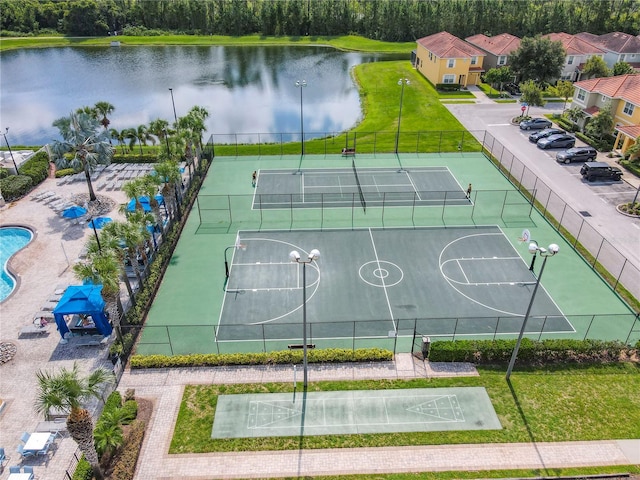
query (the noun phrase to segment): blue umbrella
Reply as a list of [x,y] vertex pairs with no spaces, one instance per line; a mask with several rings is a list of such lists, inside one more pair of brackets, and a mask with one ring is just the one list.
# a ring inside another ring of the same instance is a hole
[[89,228],[101,229],[102,227],[108,223],[112,222],[112,218],[108,217],[97,217],[92,220],[87,224]]
[[[145,212],[150,212],[152,209],[150,204],[150,200],[148,196],[142,196],[138,197],[138,201],[141,205]],[[135,199],[131,199],[127,206],[127,210],[132,212],[135,211],[136,203]],[[154,197],[160,206],[164,204],[164,199],[162,195],[157,195]]]
[[79,218],[87,213],[87,209],[84,208],[79,206],[73,206],[66,209],[62,212],[62,217],[66,218],[75,219]]

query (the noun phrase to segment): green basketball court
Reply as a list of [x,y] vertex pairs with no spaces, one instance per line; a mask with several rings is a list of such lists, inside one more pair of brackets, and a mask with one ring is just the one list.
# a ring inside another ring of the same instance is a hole
[[218,399],[211,438],[237,438],[252,437],[357,434],[404,432],[469,430],[496,430],[502,428],[485,388],[480,387],[347,391],[222,395]]
[[[319,348],[346,348],[377,347],[410,352],[414,333],[432,336],[432,340],[462,338],[516,338],[541,262],[530,272],[531,253],[519,239],[526,228],[541,246],[558,243],[561,251],[548,261],[526,333],[531,338],[586,338],[625,341],[635,318],[631,310],[514,187],[489,160],[479,153],[405,155],[358,155],[355,160],[331,156],[218,157],[213,160],[150,311],[136,351],[142,354],[224,353],[279,350],[302,341],[302,294],[300,265],[290,264],[289,252],[296,249],[304,255],[314,248],[321,250],[321,259],[307,267],[308,339]],[[252,184],[251,172],[259,172],[256,189]],[[466,185],[473,183],[471,198],[466,198]],[[237,243],[246,244],[246,250],[236,248]]]

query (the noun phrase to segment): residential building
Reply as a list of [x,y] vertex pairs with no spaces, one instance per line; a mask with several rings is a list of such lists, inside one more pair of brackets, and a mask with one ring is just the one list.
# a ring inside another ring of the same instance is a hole
[[483,63],[485,70],[508,65],[509,61],[509,56],[520,46],[520,38],[507,33],[504,33],[490,37],[483,34],[474,35],[466,38],[465,41],[482,50],[486,56]]
[[592,43],[585,40],[575,35],[571,35],[563,32],[558,33],[552,33],[542,36],[553,41],[557,41],[561,42],[566,53],[565,62],[559,80],[578,81],[581,79],[583,69],[588,59],[594,56],[598,56],[603,58],[606,52]]
[[581,107],[586,115],[585,123],[589,118],[598,114],[601,108],[610,102],[615,123],[615,130],[616,140],[613,148],[624,153],[629,146],[635,143],[635,139],[640,133],[640,75],[627,75],[597,78],[581,81],[574,84],[575,90],[573,98],[573,105]]
[[470,85],[477,85],[481,83],[480,75],[484,72],[483,64],[485,53],[478,48],[458,38],[447,32],[443,31],[417,40],[417,46],[415,62],[416,69],[421,73],[434,85],[443,83],[458,84],[462,87]]
[[635,36],[620,32],[614,32],[597,36],[587,32],[583,32],[575,35],[577,37],[592,44],[606,52],[603,57],[609,68],[613,68],[616,63],[623,61],[630,64],[635,70],[640,72],[640,36]]

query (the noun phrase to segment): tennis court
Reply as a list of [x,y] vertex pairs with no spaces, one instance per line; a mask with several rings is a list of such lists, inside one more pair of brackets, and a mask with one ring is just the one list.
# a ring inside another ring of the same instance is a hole
[[234,438],[305,435],[325,435],[462,430],[496,430],[502,427],[484,387],[454,387],[392,390],[367,390],[256,394],[220,395],[217,402],[211,438]]
[[464,190],[446,166],[418,167],[409,169],[379,168],[356,168],[354,163],[352,169],[260,170],[258,177],[258,181],[253,203],[253,209],[288,208],[317,208],[321,206],[332,208],[351,207],[355,204],[360,204],[364,208],[384,205],[391,206],[471,205],[471,201],[466,197],[466,186]]
[[[216,336],[218,341],[256,340],[263,337],[284,340],[299,340],[303,300],[303,274],[306,278],[307,318],[314,323],[311,335],[314,339],[352,337],[354,320],[359,321],[358,337],[384,337],[390,332],[397,333],[398,323],[428,311],[430,331],[450,330],[451,318],[462,317],[467,318],[466,333],[474,335],[496,332],[496,316],[503,317],[497,328],[500,334],[517,334],[536,281],[535,277],[499,227],[481,227],[335,230],[331,231],[239,232],[238,244],[244,245],[234,251]],[[573,332],[573,328],[548,294],[543,291],[537,296],[527,328],[532,332]],[[305,267],[289,260],[289,253],[295,249],[305,259],[312,248],[320,250],[321,258]]]

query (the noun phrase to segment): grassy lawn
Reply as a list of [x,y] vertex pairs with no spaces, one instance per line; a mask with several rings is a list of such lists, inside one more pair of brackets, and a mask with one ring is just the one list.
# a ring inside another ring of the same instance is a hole
[[256,35],[251,35],[235,37],[215,35],[206,36],[188,35],[164,35],[160,36],[147,36],[133,37],[129,36],[111,37],[68,37],[60,36],[3,38],[0,44],[0,51],[22,48],[37,48],[67,46],[109,46],[112,40],[121,41],[121,46],[170,45],[208,46],[215,45],[327,45],[340,49],[369,52],[394,53],[406,53],[408,59],[415,46],[415,42],[407,42],[399,43],[378,41],[356,36],[321,37],[316,36],[302,37],[272,37]]
[[[347,133],[352,144],[353,134],[357,133],[357,150],[362,153],[383,152],[394,152],[401,96],[401,88],[398,84],[398,79],[408,78],[411,84],[404,87],[401,123],[401,131],[399,151],[416,152],[416,132],[443,131],[443,142],[430,145],[423,141],[420,145],[420,151],[438,151],[441,145],[449,141],[449,151],[455,151],[461,134],[465,130],[461,123],[443,106],[435,89],[426,79],[412,68],[409,60],[403,61],[375,62],[358,65],[352,71],[359,88],[363,113],[363,121]],[[300,152],[300,144],[295,142],[282,145],[278,144],[248,145],[216,145],[216,155],[267,155],[296,154]],[[305,140],[305,154],[324,154],[328,149],[330,153],[337,153],[346,143],[345,133],[328,139]],[[465,135],[463,150],[478,151],[479,147],[475,139],[470,135]]]
[[[543,471],[537,470],[496,470],[482,471],[481,476],[478,471],[472,472],[427,472],[413,473],[349,475],[304,477],[305,479],[340,480],[360,480],[364,479],[385,480],[428,480],[432,479],[445,480],[467,479],[472,480],[479,478],[515,478],[538,477],[542,476],[549,477],[571,477],[604,474],[625,473],[640,474],[640,467],[630,465],[626,466],[600,467],[573,469],[556,469]],[[283,477],[287,479],[300,478],[298,477]]]
[[309,384],[309,391],[340,391],[360,389],[394,389],[478,386],[486,388],[503,428],[498,431],[472,431],[426,432],[296,437],[274,437],[235,439],[214,439],[210,438],[218,394],[292,392],[292,384],[282,383],[231,385],[196,385],[186,386],[169,453],[190,453],[329,448],[345,448],[444,444],[542,442],[640,438],[640,366],[631,364],[622,365],[581,367],[547,370],[518,371],[511,377],[512,390],[504,379],[504,371],[480,368],[480,377],[447,378],[435,379],[321,382]]

